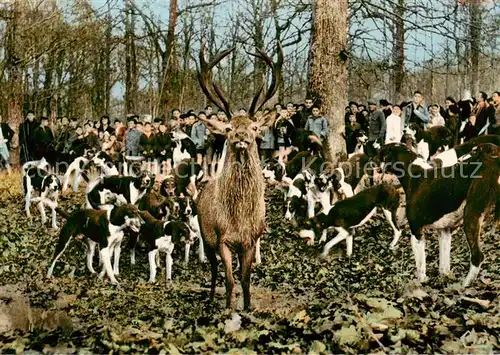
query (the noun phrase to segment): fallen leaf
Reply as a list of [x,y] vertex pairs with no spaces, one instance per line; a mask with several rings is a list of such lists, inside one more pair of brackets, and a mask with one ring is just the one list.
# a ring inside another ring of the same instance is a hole
[[359,332],[354,325],[352,325],[348,327],[342,327],[339,331],[335,332],[335,335],[337,340],[340,345],[349,344],[355,345],[361,338],[361,336]]
[[231,319],[229,319],[225,321],[224,332],[227,334],[234,332],[240,329],[241,325],[241,318],[237,313],[233,313]]

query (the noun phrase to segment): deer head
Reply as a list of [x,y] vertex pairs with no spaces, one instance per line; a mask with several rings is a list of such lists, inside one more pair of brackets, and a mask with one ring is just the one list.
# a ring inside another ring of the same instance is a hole
[[264,84],[257,92],[252,101],[247,115],[240,115],[232,117],[229,103],[221,89],[214,83],[212,83],[212,88],[216,95],[214,95],[208,84],[211,79],[211,69],[234,50],[234,47],[221,52],[215,56],[212,61],[207,62],[205,58],[205,43],[203,42],[201,46],[200,55],[200,69],[198,73],[198,79],[202,90],[208,99],[216,106],[225,112],[231,122],[221,122],[217,120],[209,119],[201,119],[212,133],[226,136],[227,142],[232,150],[241,151],[245,151],[256,148],[255,140],[259,134],[262,126],[272,126],[276,117],[276,112],[273,111],[256,119],[256,113],[261,109],[263,105],[273,97],[277,90],[279,81],[281,80],[281,68],[283,61],[283,51],[280,43],[278,43],[277,62],[273,62],[271,58],[260,49],[255,54],[247,53],[262,59],[270,68],[272,73],[272,78],[268,87],[263,96]]

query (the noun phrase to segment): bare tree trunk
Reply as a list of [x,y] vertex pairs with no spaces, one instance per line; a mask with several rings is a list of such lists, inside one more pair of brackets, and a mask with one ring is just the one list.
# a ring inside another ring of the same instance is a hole
[[479,59],[481,43],[481,32],[482,24],[481,7],[479,4],[475,4],[471,3],[469,6],[470,16],[470,27],[469,31],[470,47],[470,61],[471,65],[469,75],[470,73],[470,89],[473,95],[479,90],[478,84],[479,78]]
[[[261,6],[263,5],[262,1],[253,1],[252,3],[254,16],[253,43],[255,49],[265,50],[264,35],[264,20],[261,13]],[[265,63],[259,58],[255,56],[253,64],[254,70],[253,74],[254,88],[254,92],[257,92],[262,86],[264,82],[264,77],[266,69]]]
[[38,85],[40,70],[40,62],[39,58],[37,58],[33,66],[32,77],[32,82],[33,88],[32,95],[30,95],[30,102],[34,110],[36,113],[39,105],[40,94]]
[[348,76],[347,49],[348,27],[348,0],[316,0],[313,10],[313,24],[310,54],[310,67],[308,89],[309,93],[321,106],[322,113],[328,118],[329,134],[326,152],[327,159],[336,164],[346,151],[345,139],[340,135],[345,132],[344,110],[348,97],[347,85]]
[[399,102],[404,100],[405,96],[403,84],[405,81],[404,77],[405,75],[405,53],[404,49],[405,39],[405,27],[404,23],[405,9],[405,0],[399,0],[395,10],[394,28],[393,37],[394,42],[393,53],[393,57],[394,67],[392,73],[392,85],[393,91],[392,100]]
[[44,69],[45,77],[43,89],[44,94],[45,98],[45,104],[43,108],[47,115],[51,112],[52,102],[51,104],[52,96],[52,91],[51,93],[52,86],[53,70],[54,68],[55,56],[49,56],[47,60],[44,63]]
[[133,0],[126,0],[125,41],[125,71],[126,69],[125,78],[125,109],[126,113],[131,113],[135,111],[137,107],[137,92],[138,92],[136,56],[135,41],[135,23],[133,11]]
[[112,87],[111,78],[111,66],[112,44],[112,27],[111,8],[111,4],[108,0],[108,12],[106,28],[105,37],[105,54],[104,81],[104,100],[103,109],[105,114],[109,113],[110,106],[111,92],[111,85]]
[[169,15],[169,20],[167,34],[165,42],[165,50],[162,54],[162,65],[161,76],[159,81],[160,95],[160,107],[166,117],[172,105],[169,99],[172,95],[172,80],[174,71],[173,64],[173,55],[175,44],[175,31],[178,19],[178,0],[170,0]]
[[17,44],[18,39],[17,35],[22,9],[22,4],[18,1],[14,1],[10,12],[11,16],[6,25],[6,42],[5,46],[6,58],[6,68],[8,72],[9,83],[8,90],[8,103],[7,108],[8,122],[15,133],[12,144],[13,150],[11,156],[11,162],[14,167],[19,165],[20,152],[18,132],[19,126],[22,121],[22,107],[23,93],[22,76],[21,59],[18,53]]
[[[58,97],[57,104],[57,110],[61,115],[64,111],[63,110],[63,100],[59,98],[61,94],[60,90],[62,85],[63,80],[66,73],[65,72],[64,63],[65,65],[65,50],[63,49],[59,51],[57,58],[56,74],[57,78],[56,77],[57,83],[57,88],[55,92]],[[68,116],[69,114],[70,113],[66,111],[64,114]]]

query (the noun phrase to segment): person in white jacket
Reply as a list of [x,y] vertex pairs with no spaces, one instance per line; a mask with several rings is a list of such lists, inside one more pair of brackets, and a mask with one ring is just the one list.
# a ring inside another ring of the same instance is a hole
[[392,114],[387,117],[386,122],[386,129],[385,144],[394,143],[400,143],[402,135],[401,126],[401,115],[402,111],[400,105],[394,105],[392,108]]

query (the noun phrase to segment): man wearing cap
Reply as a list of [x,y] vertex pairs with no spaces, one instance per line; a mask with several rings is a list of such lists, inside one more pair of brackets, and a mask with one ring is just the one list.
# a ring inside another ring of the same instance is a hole
[[415,91],[413,97],[413,101],[404,108],[404,129],[406,130],[411,123],[417,124],[421,129],[425,129],[425,125],[429,122],[429,114],[428,109],[423,102],[423,94],[419,91]]
[[141,134],[141,132],[136,129],[137,120],[138,116],[136,115],[130,115],[127,120],[128,129],[126,133],[125,145],[126,149],[126,154],[130,156],[137,156],[139,152],[139,145]]
[[385,139],[386,127],[386,122],[384,114],[382,111],[377,109],[377,105],[373,100],[368,102],[369,115],[368,124],[369,122],[368,131],[368,142],[366,146],[368,155],[373,157],[376,153],[376,149],[374,145],[377,140],[381,143],[378,144],[383,144]]

